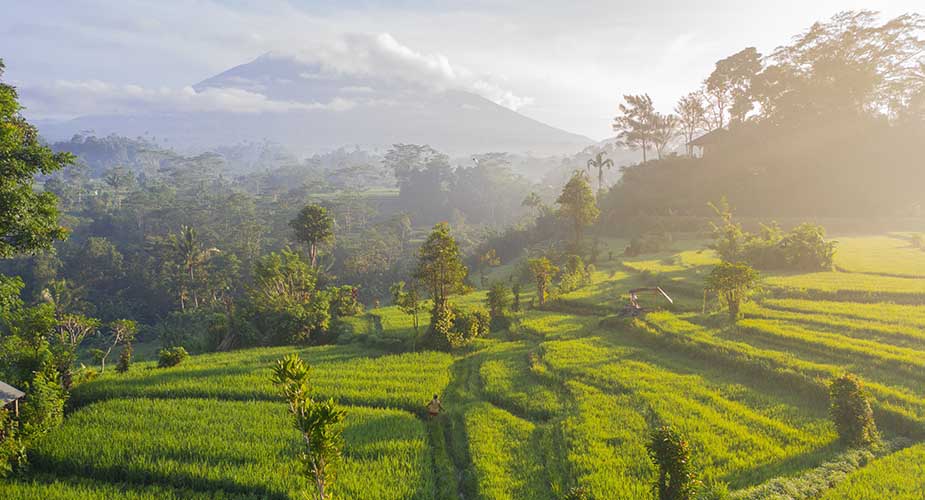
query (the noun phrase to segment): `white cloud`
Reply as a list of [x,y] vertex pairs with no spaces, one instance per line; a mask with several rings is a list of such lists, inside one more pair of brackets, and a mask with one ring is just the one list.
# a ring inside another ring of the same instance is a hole
[[189,86],[181,88],[147,88],[134,84],[118,85],[96,80],[82,81],[59,80],[49,85],[29,86],[20,88],[25,103],[31,112],[48,116],[65,117],[89,114],[129,114],[142,111],[157,112],[213,112],[252,113],[329,110],[340,111],[351,109],[357,104],[349,99],[337,98],[325,103],[274,100],[260,93],[238,88],[209,88],[199,91]]
[[[21,88],[57,80],[100,80],[119,83],[146,82],[146,87],[165,85],[178,89],[278,48],[331,46],[329,61],[335,68],[355,64],[362,69],[368,61],[336,61],[333,57],[357,46],[387,54],[395,67],[377,68],[402,75],[412,71],[442,84],[474,89],[479,80],[486,82],[478,93],[507,105],[544,122],[596,138],[611,136],[610,124],[621,93],[650,92],[660,110],[670,110],[676,99],[696,87],[712,68],[715,61],[750,45],[766,53],[815,22],[844,9],[869,8],[872,0],[781,0],[777,2],[730,0],[633,2],[606,0],[542,2],[515,0],[496,2],[312,2],[285,0],[84,0],[77,2],[33,0],[4,2],[0,25],[0,49],[8,67],[6,77]],[[922,0],[877,0],[876,5],[887,17],[922,9]],[[343,33],[391,33],[394,43],[366,34],[367,41],[350,45]],[[534,102],[528,106],[517,98],[528,94]],[[48,112],[64,109],[45,106]],[[262,94],[260,88],[244,88]]]
[[306,80],[340,76],[357,77],[366,77],[382,81],[396,81],[411,83],[441,90],[450,89],[461,89],[476,93],[500,105],[516,110],[533,102],[532,97],[522,96],[496,82],[491,76],[477,74],[465,67],[451,63],[448,57],[442,54],[417,51],[399,41],[389,33],[370,34],[360,33],[349,33],[332,40],[325,41],[295,50],[280,50],[269,53],[270,57],[293,58],[301,63],[319,66],[319,73],[304,72],[299,75]]

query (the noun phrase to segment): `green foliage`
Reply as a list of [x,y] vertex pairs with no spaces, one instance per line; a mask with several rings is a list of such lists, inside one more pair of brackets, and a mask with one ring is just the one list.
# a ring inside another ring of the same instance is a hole
[[460,307],[456,306],[451,306],[453,310],[453,327],[447,339],[451,347],[456,348],[464,346],[472,342],[475,338],[484,337],[490,332],[490,316],[484,308],[479,306]]
[[757,285],[759,277],[758,273],[746,264],[739,263],[735,264],[724,262],[714,267],[705,280],[706,290],[716,293],[727,307],[730,319],[734,322],[738,319],[741,303],[747,300],[749,292]]
[[440,223],[435,226],[425,242],[420,246],[418,264],[415,273],[416,278],[427,284],[436,308],[438,304],[444,304],[448,296],[453,293],[458,293],[464,289],[464,281],[469,271],[463,264],[458,246],[454,238],[450,234],[450,226],[446,223]]
[[332,497],[331,489],[335,481],[336,470],[342,459],[342,424],[347,413],[338,408],[333,399],[317,403],[310,398],[309,368],[297,354],[291,354],[277,361],[271,379],[273,383],[280,387],[289,405],[289,411],[294,416],[296,428],[300,431],[303,437],[305,448],[299,455],[300,460],[316,489],[316,497],[320,500],[326,500]]
[[20,439],[18,425],[11,415],[10,411],[4,408],[0,408],[0,479],[4,479],[16,470],[25,465],[26,459],[24,447]]
[[181,346],[171,347],[173,348],[161,349],[158,353],[158,368],[167,368],[177,366],[189,358],[189,355],[185,348]]
[[249,294],[254,323],[264,338],[274,343],[296,343],[319,340],[329,326],[331,317],[330,294],[316,288],[316,271],[295,252],[285,249],[278,253],[274,252],[260,259],[255,270],[255,283]]
[[737,262],[741,261],[747,236],[739,223],[734,220],[732,208],[724,195],[718,205],[709,201],[708,205],[720,219],[720,224],[711,222],[713,242],[709,245],[710,249],[714,250],[723,262]]
[[480,306],[458,306],[451,304],[437,310],[436,315],[432,320],[429,332],[429,346],[443,350],[452,350],[467,346],[476,338],[485,336],[489,333],[491,320],[487,310]]
[[[41,142],[38,131],[20,115],[21,108],[15,88],[0,81],[0,179],[0,258],[8,258],[18,254],[49,248],[55,240],[66,238],[67,232],[58,222],[57,198],[51,192],[36,193],[33,187],[35,176],[48,175],[72,163],[75,157],[68,153],[55,153]],[[4,76],[4,65],[0,59],[0,77]]]
[[515,312],[520,312],[521,308],[521,285],[519,282],[515,282],[511,287],[512,297],[511,310]]
[[594,266],[585,264],[581,257],[570,253],[567,257],[559,277],[558,294],[566,294],[584,286],[590,284]]
[[486,302],[492,321],[505,318],[508,310],[511,305],[511,290],[507,285],[502,282],[493,282],[486,295]]
[[58,320],[56,330],[50,345],[54,365],[57,370],[63,387],[67,390],[71,388],[73,375],[73,366],[76,360],[78,348],[88,336],[95,333],[101,324],[99,320],[78,314],[62,314]]
[[20,421],[23,434],[28,437],[41,435],[60,425],[64,417],[64,405],[67,398],[67,393],[59,382],[52,377],[40,372],[36,374],[34,378],[27,388],[27,395],[20,408]]
[[606,158],[608,152],[604,151],[600,151],[592,158],[587,160],[586,166],[589,172],[589,173],[597,169],[598,179],[598,190],[597,195],[599,199],[603,191],[603,183],[604,169],[611,169],[614,165],[613,159]]
[[[406,283],[402,281],[393,284],[390,288],[393,303],[404,313],[411,316],[414,332],[414,339],[418,338],[419,330],[419,316],[425,310],[425,306],[421,297],[417,281],[411,280],[408,285],[406,290]],[[414,342],[412,342],[412,348],[414,348]]]
[[843,441],[853,446],[861,446],[871,444],[880,440],[874,420],[873,411],[859,379],[851,374],[846,374],[833,380],[829,386],[830,408],[830,414],[840,437]]
[[133,348],[131,343],[126,343],[121,351],[116,367],[116,371],[119,373],[124,373],[128,372],[131,366],[132,362],[133,352]]
[[625,103],[619,104],[620,115],[615,118],[612,127],[618,133],[617,137],[630,148],[642,150],[644,164],[647,160],[648,149],[653,146],[657,115],[651,97],[646,93],[645,95],[623,95]]
[[[98,361],[101,365],[101,373],[105,371],[105,363],[113,348],[120,344],[129,345],[133,341],[138,329],[137,322],[131,320],[122,319],[114,321],[109,324],[110,338],[111,342],[106,351],[101,352]],[[132,352],[129,350],[129,358]],[[126,371],[128,365],[126,363]]]
[[575,237],[574,246],[576,252],[580,251],[580,245],[584,227],[593,223],[600,214],[591,188],[584,171],[576,171],[563,188],[561,193],[556,202],[559,206],[559,217],[567,220],[572,224]]
[[302,208],[294,219],[290,222],[290,226],[293,230],[297,240],[309,246],[309,256],[311,267],[317,266],[318,247],[326,243],[332,239],[334,235],[333,230],[333,220],[329,215],[325,208],[315,204],[309,204]]
[[358,299],[359,295],[359,291],[356,287],[348,285],[337,287],[331,287],[327,289],[330,294],[331,318],[338,318],[359,315],[362,311],[362,306]]
[[529,269],[532,274],[536,284],[537,296],[540,305],[545,304],[550,292],[549,288],[553,279],[554,275],[558,272],[558,268],[551,263],[548,258],[544,257],[529,260]]
[[825,229],[821,226],[808,223],[801,224],[785,234],[777,224],[761,225],[761,231],[757,234],[748,233],[734,220],[731,208],[724,196],[719,205],[709,204],[721,220],[721,224],[711,223],[713,228],[713,243],[708,246],[714,250],[724,262],[745,262],[758,269],[777,269],[809,272],[832,269],[835,253],[836,242],[825,240]]
[[831,270],[833,263],[836,243],[825,239],[825,229],[821,226],[808,223],[802,223],[784,236],[781,240],[779,246],[788,269],[806,271]]
[[659,500],[688,500],[693,499],[699,484],[697,480],[691,461],[691,455],[689,443],[674,429],[669,426],[660,426],[652,432],[648,449],[650,457],[658,469],[658,477],[655,487],[656,494]]
[[419,250],[419,254],[415,277],[427,286],[433,300],[433,311],[428,335],[432,336],[431,342],[443,342],[449,338],[452,321],[447,300],[451,294],[463,291],[465,287],[464,282],[469,271],[462,261],[459,249],[455,240],[450,234],[450,226],[446,223],[438,223],[434,228]]
[[152,329],[163,347],[168,348],[183,346],[194,353],[209,351],[215,349],[216,343],[209,334],[210,328],[214,323],[220,320],[221,315],[216,313],[204,310],[173,311]]

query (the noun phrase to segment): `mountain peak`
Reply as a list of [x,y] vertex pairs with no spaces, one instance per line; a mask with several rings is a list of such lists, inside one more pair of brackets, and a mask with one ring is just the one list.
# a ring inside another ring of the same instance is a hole
[[169,140],[171,144],[191,149],[209,148],[251,140],[268,139],[301,154],[330,150],[349,143],[377,149],[398,142],[427,144],[452,154],[464,154],[499,151],[544,155],[574,152],[591,143],[590,139],[543,124],[454,84],[453,69],[436,57],[404,53],[398,48],[389,46],[395,40],[384,35],[355,60],[344,62],[329,50],[302,53],[270,52],[195,84],[193,91],[233,105],[237,101],[247,100],[247,110],[237,112],[231,107],[113,116],[82,117],[70,123],[71,131],[92,129],[98,134],[113,133],[130,136],[149,134]]

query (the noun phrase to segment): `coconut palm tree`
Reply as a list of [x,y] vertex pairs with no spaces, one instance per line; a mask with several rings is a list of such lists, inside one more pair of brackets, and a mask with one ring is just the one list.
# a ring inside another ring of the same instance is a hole
[[600,151],[591,159],[587,160],[587,168],[590,173],[593,169],[597,169],[599,183],[597,197],[600,199],[603,187],[603,176],[604,168],[611,169],[614,164],[612,159],[606,158],[608,152],[604,151]]
[[181,309],[185,310],[185,303],[184,299],[187,295],[191,291],[194,307],[199,308],[198,296],[195,285],[196,275],[196,269],[200,267],[212,257],[221,251],[216,248],[203,249],[196,232],[192,227],[183,225],[179,234],[172,237],[172,243],[183,269],[185,276],[189,281],[188,285],[189,290],[185,289],[181,291]]

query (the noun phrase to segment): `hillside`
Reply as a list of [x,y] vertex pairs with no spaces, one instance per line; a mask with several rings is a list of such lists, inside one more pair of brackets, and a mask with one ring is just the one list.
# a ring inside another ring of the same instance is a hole
[[400,80],[326,73],[317,65],[303,63],[291,56],[268,53],[248,63],[237,66],[194,85],[189,92],[231,100],[260,96],[260,101],[245,111],[202,109],[151,109],[129,115],[87,115],[64,123],[45,123],[40,128],[43,135],[52,140],[64,139],[79,131],[90,130],[100,136],[111,134],[154,137],[174,148],[201,150],[245,142],[269,140],[301,155],[331,150],[341,146],[358,146],[368,149],[384,148],[394,143],[428,144],[450,154],[468,154],[501,151],[542,155],[573,153],[592,143],[590,139],[546,125],[495,103],[474,93],[450,87],[434,88],[426,81]]
[[[675,251],[599,263],[592,284],[519,316],[511,331],[495,332],[464,353],[410,352],[411,319],[390,306],[351,319],[352,333],[341,336],[339,345],[255,349],[196,356],[181,366],[164,370],[140,363],[127,375],[107,374],[75,389],[67,422],[30,449],[30,478],[0,485],[0,496],[14,498],[96,498],[118,494],[130,498],[297,498],[303,485],[293,472],[298,436],[289,426],[284,406],[268,379],[270,363],[287,353],[297,351],[310,363],[316,395],[335,398],[347,408],[346,460],[338,477],[339,498],[371,499],[428,498],[549,499],[577,484],[590,488],[599,499],[649,499],[655,472],[645,453],[649,427],[656,421],[672,424],[691,442],[696,469],[708,483],[726,482],[734,498],[873,498],[887,490],[895,500],[921,498],[925,419],[925,334],[925,291],[917,279],[919,264],[899,267],[909,250],[901,234],[851,239],[837,259],[840,272],[765,276],[766,294],[745,308],[745,317],[736,328],[717,327],[715,317],[702,315],[701,277],[716,260],[700,241],[677,241]],[[827,415],[826,381],[846,369],[862,377],[870,392],[884,447],[852,450],[841,444]],[[616,318],[624,292],[633,286],[659,284],[675,297],[675,304],[650,313],[636,321]],[[448,412],[433,420],[426,419],[423,406],[432,393],[440,393]],[[455,299],[468,304],[485,300],[481,291]],[[884,258],[889,267],[871,268],[871,254]],[[621,249],[625,241],[610,240],[611,249]],[[492,277],[501,278],[511,266],[503,266]]]

